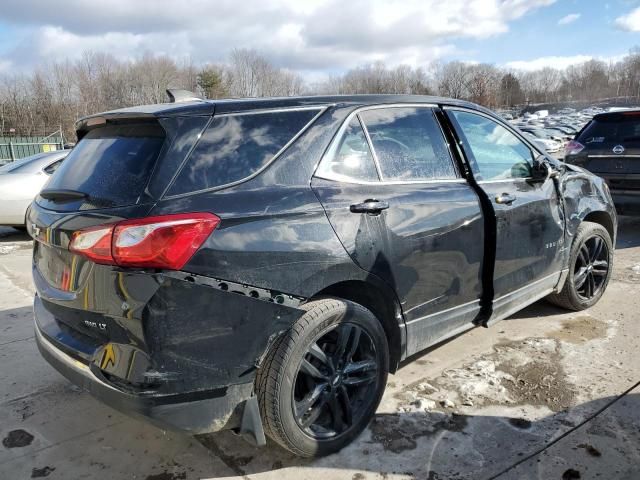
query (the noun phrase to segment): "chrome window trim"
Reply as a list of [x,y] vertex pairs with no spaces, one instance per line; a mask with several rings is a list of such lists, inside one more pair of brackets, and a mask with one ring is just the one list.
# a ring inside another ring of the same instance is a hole
[[357,180],[349,177],[344,177],[340,175],[314,175],[314,178],[330,181],[334,181],[344,183],[363,185],[417,185],[428,184],[451,183],[466,183],[466,179],[463,178],[447,179],[415,180],[416,181],[397,181],[391,180],[374,182],[370,181]]
[[285,107],[274,108],[270,108],[254,109],[245,111],[229,112],[217,114],[214,113],[213,117],[232,116],[239,116],[259,114],[272,113],[278,113],[296,111],[319,110],[325,110],[332,105],[311,105],[309,106]]
[[[438,119],[434,114],[433,109],[440,108],[439,105],[431,103],[392,103],[388,104],[383,104],[371,105],[359,107],[350,113],[344,120],[331,142],[329,146],[314,169],[313,177],[325,180],[346,183],[364,185],[406,185],[444,183],[466,183],[466,179],[463,178],[457,167],[449,144]],[[364,122],[359,115],[362,112],[372,110],[392,108],[427,108],[431,109],[443,139],[449,153],[450,160],[457,178],[430,179],[424,180],[384,180],[377,155],[372,143],[368,130]],[[323,175],[317,174],[318,169],[324,160],[331,155],[335,154],[335,150],[354,116],[357,116],[359,122],[365,134],[369,148],[372,154],[375,166],[380,180],[377,182],[366,181],[341,175]]]
[[[270,109],[264,109],[247,112],[228,113],[217,115],[212,115],[209,121],[198,137],[182,164],[161,196],[161,200],[170,199],[176,199],[207,192],[217,191],[241,184],[254,178],[260,174],[276,161],[299,137],[305,133],[308,129],[330,106],[317,107],[313,106],[308,107],[301,107]],[[193,152],[199,143],[203,135],[216,117],[220,117],[270,113],[277,113],[295,111],[305,111],[307,110],[318,110],[318,113],[313,117],[263,166],[248,176],[233,182],[209,188],[172,195],[165,195],[170,189],[184,168],[188,163]]]
[[506,179],[484,180],[480,180],[475,183],[482,184],[498,183],[517,182],[530,182],[532,179],[532,177],[518,177],[514,178]]
[[614,153],[610,154],[603,154],[587,155],[587,158],[609,158],[613,159],[620,158],[640,158],[640,154],[617,154]]

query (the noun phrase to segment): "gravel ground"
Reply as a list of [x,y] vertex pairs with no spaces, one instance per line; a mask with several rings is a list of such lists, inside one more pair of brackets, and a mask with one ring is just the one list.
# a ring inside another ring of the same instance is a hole
[[161,430],[113,411],[71,385],[41,359],[34,344],[31,319],[30,243],[24,234],[0,227],[0,439],[0,478],[130,478],[156,480],[233,477],[263,479],[340,479],[409,478],[441,480],[505,478],[514,479],[640,478],[640,400],[638,347],[640,343],[640,219],[621,218],[613,280],[600,303],[584,313],[566,313],[542,301],[488,329],[478,328],[413,358],[395,376],[390,376],[387,391],[374,421],[356,442],[338,454],[316,461],[300,461],[272,444],[262,449],[251,447],[229,432],[197,439]]

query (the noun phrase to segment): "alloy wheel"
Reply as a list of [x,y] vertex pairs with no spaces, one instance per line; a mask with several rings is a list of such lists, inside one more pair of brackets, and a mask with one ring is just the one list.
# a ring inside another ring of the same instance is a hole
[[372,338],[362,327],[350,323],[342,323],[325,332],[311,344],[299,365],[294,384],[293,411],[296,422],[306,434],[317,440],[334,438],[349,430],[352,425],[356,424],[374,401],[378,378],[379,361]]
[[574,268],[574,284],[576,291],[580,297],[586,300],[590,300],[599,294],[609,275],[609,250],[607,244],[600,236],[595,235],[585,240],[579,250]]

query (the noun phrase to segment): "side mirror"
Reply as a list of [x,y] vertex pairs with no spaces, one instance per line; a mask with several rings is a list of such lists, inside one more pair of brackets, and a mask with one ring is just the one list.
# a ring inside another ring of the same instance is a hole
[[531,177],[532,181],[537,182],[543,182],[547,180],[550,176],[551,170],[549,163],[545,159],[544,155],[540,155],[533,159],[533,163],[531,169]]

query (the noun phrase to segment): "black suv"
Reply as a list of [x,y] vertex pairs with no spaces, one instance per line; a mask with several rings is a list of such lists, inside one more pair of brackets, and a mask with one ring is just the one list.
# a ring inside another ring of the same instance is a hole
[[575,139],[567,144],[564,161],[584,168],[604,178],[610,189],[616,208],[620,214],[640,215],[640,110],[623,111],[598,114],[576,135]]
[[566,308],[578,310],[592,306],[602,295],[610,278],[617,219],[606,185],[595,175],[549,158],[526,138],[488,110],[466,102],[422,96],[349,96],[185,102],[125,109],[85,118],[77,123],[79,142],[29,209],[28,228],[35,241],[33,257],[36,339],[43,356],[66,377],[116,409],[148,418],[159,425],[201,434],[231,428],[264,445],[265,434],[299,456],[319,456],[341,449],[365,428],[379,404],[389,374],[411,355],[477,325],[487,326],[544,297]]

